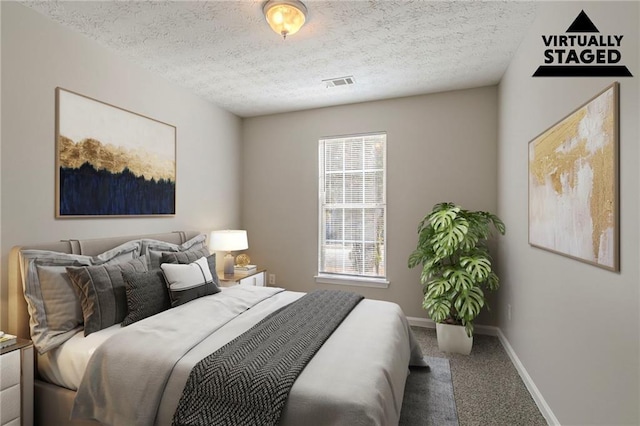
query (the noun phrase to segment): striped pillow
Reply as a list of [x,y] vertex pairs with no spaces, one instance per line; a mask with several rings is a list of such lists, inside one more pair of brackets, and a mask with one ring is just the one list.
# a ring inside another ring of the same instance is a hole
[[88,336],[92,333],[122,322],[126,316],[128,307],[127,300],[126,287],[122,272],[147,272],[147,263],[145,255],[127,262],[83,267],[67,267],[66,270],[74,286],[80,300],[84,321],[84,335]]
[[200,297],[217,293],[221,290],[213,283],[213,277],[209,269],[207,258],[202,257],[196,261],[188,264],[176,264],[164,263],[160,265],[169,289],[172,307],[178,306]]
[[202,248],[198,249],[181,252],[162,252],[160,264],[164,263],[183,264],[187,264],[195,261],[204,256],[207,260],[214,284],[219,287],[220,285],[216,269],[216,254],[210,254],[207,248]]

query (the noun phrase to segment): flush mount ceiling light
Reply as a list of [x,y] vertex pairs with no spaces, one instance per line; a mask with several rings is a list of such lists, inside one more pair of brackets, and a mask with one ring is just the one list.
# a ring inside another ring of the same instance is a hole
[[268,0],[263,7],[263,12],[267,21],[272,29],[277,33],[281,35],[286,39],[287,35],[294,34],[304,25],[306,19],[307,9],[303,3],[297,0]]

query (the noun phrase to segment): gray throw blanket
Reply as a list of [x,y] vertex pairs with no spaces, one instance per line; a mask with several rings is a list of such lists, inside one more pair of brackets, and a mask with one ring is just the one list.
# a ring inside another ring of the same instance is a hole
[[277,425],[293,383],[309,361],[349,313],[364,298],[356,294],[342,291],[320,290],[309,294],[271,314],[247,331],[198,363],[191,372],[173,419],[173,426],[200,425]]

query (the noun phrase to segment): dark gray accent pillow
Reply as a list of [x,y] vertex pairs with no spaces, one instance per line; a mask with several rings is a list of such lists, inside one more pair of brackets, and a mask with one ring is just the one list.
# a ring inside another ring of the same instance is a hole
[[194,262],[202,257],[206,257],[211,274],[213,278],[213,283],[218,287],[220,287],[219,278],[216,269],[216,254],[210,254],[207,248],[202,248],[198,249],[181,252],[163,252],[161,258],[160,264],[165,263],[182,264],[186,264]]
[[123,271],[122,275],[125,282],[128,311],[127,315],[122,322],[122,326],[126,326],[143,319],[161,312],[170,308],[171,306],[168,290],[161,270],[156,269],[148,272],[137,272]]
[[80,299],[84,321],[84,335],[87,336],[94,332],[122,322],[127,314],[127,304],[126,289],[122,272],[144,272],[148,271],[146,258],[144,256],[124,263],[75,268],[69,267],[65,269],[74,285]]

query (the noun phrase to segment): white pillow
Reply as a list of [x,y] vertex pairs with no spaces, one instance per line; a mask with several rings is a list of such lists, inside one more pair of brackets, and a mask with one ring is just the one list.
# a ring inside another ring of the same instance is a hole
[[166,280],[171,298],[172,306],[175,307],[202,296],[214,294],[220,291],[213,281],[213,277],[210,271],[207,258],[202,257],[196,261],[188,264],[178,264],[164,263],[160,265]]

